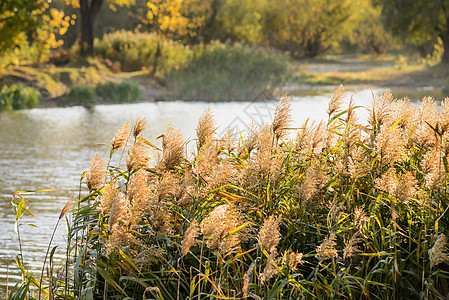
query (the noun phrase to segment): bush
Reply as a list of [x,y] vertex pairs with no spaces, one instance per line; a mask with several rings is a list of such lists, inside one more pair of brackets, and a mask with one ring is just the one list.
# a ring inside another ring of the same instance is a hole
[[71,102],[71,104],[84,105],[88,105],[93,104],[94,101],[96,96],[93,88],[88,86],[83,86],[75,85],[70,88],[70,89],[69,93],[65,95],[65,98]]
[[134,102],[140,100],[142,97],[142,93],[140,89],[138,84],[130,82],[125,82],[117,83],[110,81],[98,84],[95,89],[96,94],[106,100],[110,100],[113,102]]
[[[106,34],[101,39],[96,41],[95,48],[96,54],[102,58],[120,62],[123,71],[135,71],[143,68],[152,66],[156,52],[158,40],[155,34],[127,31],[115,31],[114,33]],[[158,70],[159,74],[164,74],[183,65],[192,58],[192,50],[188,47],[173,41],[161,40],[161,55],[158,60]]]
[[171,93],[168,97],[185,100],[215,101],[224,100],[253,100],[257,98],[272,98],[274,92],[283,82],[287,73],[287,58],[274,51],[237,44],[232,45],[214,42],[209,45],[196,48],[195,58],[186,66],[178,70],[173,70],[168,79],[168,83]]
[[1,89],[0,94],[0,110],[19,109],[33,108],[39,106],[39,91],[32,87],[27,87],[22,84],[14,84],[10,86],[5,86]]

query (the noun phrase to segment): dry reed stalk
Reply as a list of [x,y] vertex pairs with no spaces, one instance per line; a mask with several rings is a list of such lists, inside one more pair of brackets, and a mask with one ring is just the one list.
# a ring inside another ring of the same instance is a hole
[[137,139],[146,127],[147,123],[146,119],[142,117],[138,117],[135,122],[132,132],[133,136]]
[[158,204],[166,200],[170,197],[172,197],[176,195],[179,187],[179,178],[177,178],[174,174],[167,172],[165,174],[164,172],[162,179],[159,180],[156,184],[156,192],[158,200]]
[[116,133],[114,137],[111,141],[112,151],[117,151],[125,147],[129,136],[129,130],[130,124],[128,120]]
[[279,267],[281,260],[281,258],[276,258],[277,252],[273,252],[269,254],[267,264],[262,274],[260,274],[260,279],[262,283],[266,283],[268,281],[279,272]]
[[257,148],[257,142],[258,138],[259,130],[254,123],[251,123],[249,127],[249,130],[246,136],[245,140],[244,145],[248,153],[249,156],[253,150]]
[[86,179],[86,183],[90,191],[97,189],[103,185],[105,180],[106,174],[106,169],[107,165],[101,157],[99,153],[96,153],[94,157],[91,162],[90,166],[87,172],[85,177]]
[[275,111],[273,121],[271,127],[277,142],[280,139],[285,137],[286,133],[286,129],[290,127],[292,120],[291,112],[292,106],[291,99],[285,95],[280,101]]
[[197,147],[198,153],[202,147],[211,140],[213,139],[213,135],[215,130],[214,119],[210,107],[207,107],[201,116],[198,122],[197,128],[196,129],[197,139],[198,137],[197,143]]

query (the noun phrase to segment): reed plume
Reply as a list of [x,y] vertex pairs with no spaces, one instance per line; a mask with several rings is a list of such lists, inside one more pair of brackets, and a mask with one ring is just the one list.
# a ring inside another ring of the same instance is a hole
[[244,144],[249,156],[255,148],[256,150],[259,131],[258,127],[252,122],[249,126],[249,129],[246,136]]
[[284,264],[291,272],[295,272],[297,270],[297,266],[300,264],[305,263],[302,261],[303,253],[294,252],[290,250],[289,250],[284,253],[283,260]]
[[123,193],[119,193],[119,194],[114,200],[111,205],[110,213],[109,218],[109,230],[113,232],[114,226],[121,220],[125,220],[125,216],[128,205],[126,201],[125,195]]
[[117,151],[125,147],[129,136],[129,130],[130,124],[128,120],[116,133],[116,134],[112,140],[111,139],[112,152]]
[[329,103],[327,113],[329,117],[334,114],[338,113],[341,109],[343,102],[344,88],[342,84],[340,84],[335,91]]
[[247,236],[246,231],[241,230],[229,236],[230,233],[241,225],[240,216],[232,205],[224,204],[216,207],[203,221],[200,225],[201,232],[206,240],[206,244],[209,249],[217,249],[225,256],[229,255],[240,250],[239,246],[242,241],[246,240]]
[[140,139],[137,139],[133,146],[127,151],[126,166],[127,166],[128,172],[130,172],[141,167],[146,166],[150,158],[150,150],[148,146],[139,138]]
[[144,130],[145,130],[147,123],[146,119],[142,117],[138,117],[135,122],[132,132],[133,136],[137,139]]
[[361,252],[357,245],[361,240],[359,237],[359,233],[358,231],[354,234],[353,234],[349,240],[350,241],[345,241],[345,247],[343,250],[343,258],[346,259],[352,257],[358,253],[360,253]]
[[184,237],[181,243],[182,247],[181,253],[181,257],[183,257],[189,252],[190,248],[196,244],[199,240],[195,239],[200,233],[199,225],[197,221],[193,220],[187,229],[184,234]]
[[326,237],[322,243],[316,248],[317,256],[318,260],[321,262],[327,259],[334,258],[338,258],[338,253],[336,249],[335,250],[336,242],[336,237],[335,233],[331,233],[328,237]]
[[249,285],[251,278],[251,276],[254,270],[255,264],[251,264],[251,265],[245,273],[243,279],[243,289],[242,287],[243,294],[243,298],[249,297],[248,296],[248,291]]
[[284,96],[280,101],[275,111],[273,120],[271,128],[277,141],[282,138],[286,136],[286,129],[289,128],[292,121],[291,112],[291,106],[292,106],[290,97]]
[[257,239],[259,244],[259,247],[263,250],[265,250],[269,253],[277,253],[277,247],[281,239],[281,235],[279,229],[280,217],[270,216],[265,221],[259,232]]
[[207,107],[206,109],[201,116],[198,122],[198,124],[196,129],[197,139],[198,137],[197,143],[197,147],[198,153],[202,147],[211,140],[213,139],[213,135],[215,130],[214,119],[210,107]]
[[106,175],[106,164],[102,158],[101,157],[99,153],[96,153],[94,157],[91,162],[90,166],[87,172],[85,177],[86,179],[86,183],[90,191],[100,188],[104,183]]
[[110,214],[110,212],[112,204],[116,199],[119,195],[120,191],[117,184],[117,180],[116,179],[112,179],[104,188],[102,194],[101,200],[98,209],[103,216],[106,216]]
[[370,114],[369,123],[373,128],[379,129],[382,125],[390,120],[390,105],[393,99],[393,97],[390,91],[386,90],[384,94],[379,97],[375,97],[373,100],[371,109],[369,110]]
[[144,213],[148,208],[151,204],[152,194],[147,182],[147,175],[145,169],[140,169],[130,177],[130,179],[128,183],[126,193],[127,201],[130,205],[130,223],[133,225],[137,225],[141,219]]
[[434,246],[429,250],[428,251],[430,263],[430,267],[432,268],[437,265],[445,261],[449,260],[449,259],[446,253],[447,249],[447,244],[448,238],[442,233],[440,234],[439,234],[435,241]]
[[182,135],[179,129],[174,128],[170,122],[166,129],[164,134],[160,136],[162,139],[162,146],[163,150],[162,155],[159,159],[158,166],[161,170],[165,170],[172,169],[180,165],[184,157],[184,147],[185,143]]

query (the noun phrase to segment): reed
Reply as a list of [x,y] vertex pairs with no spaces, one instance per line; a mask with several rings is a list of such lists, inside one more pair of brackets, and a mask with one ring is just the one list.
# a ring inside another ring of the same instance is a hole
[[[282,98],[273,124],[253,130],[240,139],[240,145],[232,145],[229,138],[219,141],[215,139],[212,113],[208,110],[202,116],[197,129],[198,139],[189,152],[180,132],[169,126],[162,137],[162,149],[145,140],[140,130],[134,132],[134,143],[127,144],[129,124],[111,144],[111,156],[122,147],[128,155],[126,168],[108,165],[106,177],[102,171],[104,166],[96,157],[87,176],[88,190],[72,210],[73,218],[70,233],[72,246],[67,259],[71,278],[65,285],[66,299],[126,299],[316,299],[445,299],[449,292],[448,283],[449,270],[447,248],[448,213],[448,164],[449,134],[447,130],[447,100],[441,108],[428,98],[417,104],[395,99],[388,92],[373,101],[369,120],[361,123],[356,116],[357,108],[351,99],[348,110],[343,110],[344,87],[339,87],[329,106],[327,123],[307,124],[292,129],[290,118],[290,103],[287,98]],[[156,152],[158,159],[154,162],[148,159],[149,152]],[[135,128],[143,128],[144,121],[140,118]]]

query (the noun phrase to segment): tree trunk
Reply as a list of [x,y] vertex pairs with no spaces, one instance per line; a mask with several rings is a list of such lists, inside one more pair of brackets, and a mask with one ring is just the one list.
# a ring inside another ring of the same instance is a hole
[[212,37],[212,33],[213,27],[215,23],[219,8],[221,4],[221,0],[213,0],[211,7],[212,12],[204,27],[205,30],[204,39],[205,44],[207,44],[211,41]]
[[442,63],[448,65],[449,63],[449,24],[446,32],[442,33],[440,36],[441,39],[443,43],[443,48]]
[[94,54],[94,48],[93,44],[94,38],[94,23],[103,2],[103,0],[91,0],[89,3],[89,0],[80,0],[81,29],[80,54],[82,57],[93,56]]
[[160,41],[158,41],[157,46],[157,47],[154,60],[153,62],[153,66],[152,70],[150,74],[150,76],[154,76],[156,73],[158,65],[158,61],[159,57],[161,54]]

